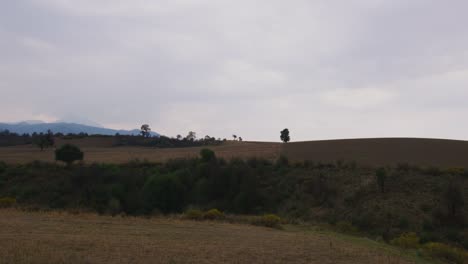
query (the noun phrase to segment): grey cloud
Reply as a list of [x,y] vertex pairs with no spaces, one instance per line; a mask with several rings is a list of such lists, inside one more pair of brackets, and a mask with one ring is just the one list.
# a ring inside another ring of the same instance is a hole
[[[0,119],[7,121],[37,117],[49,119],[80,115],[105,125],[120,126],[115,128],[133,128],[144,122],[152,124],[154,130],[172,135],[196,129],[199,133],[227,137],[236,132],[247,139],[277,140],[279,129],[289,126],[296,139],[387,136],[414,136],[467,138],[460,130],[460,126],[453,117],[466,115],[468,111],[463,104],[468,95],[468,49],[467,18],[464,13],[468,6],[466,1],[379,0],[321,1],[209,1],[85,0],[18,0],[4,3],[0,12],[0,88]],[[435,120],[444,127],[427,124]]]

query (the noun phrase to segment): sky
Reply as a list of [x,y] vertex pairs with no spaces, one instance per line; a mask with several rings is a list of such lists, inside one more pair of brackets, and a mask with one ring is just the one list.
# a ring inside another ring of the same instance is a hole
[[230,137],[235,134],[247,140],[279,141],[280,129],[289,128],[292,141],[344,138],[388,137],[418,137],[468,139],[468,15],[468,1],[464,0],[290,0],[231,0],[19,0],[11,1],[3,0],[0,9],[0,122],[31,120],[55,121],[62,120],[94,122],[110,128],[134,129],[147,122],[154,131],[170,136],[195,131],[198,136]]

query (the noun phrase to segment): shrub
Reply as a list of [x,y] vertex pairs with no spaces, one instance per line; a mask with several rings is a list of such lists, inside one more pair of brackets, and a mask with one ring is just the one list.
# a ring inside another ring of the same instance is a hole
[[162,175],[156,174],[148,178],[143,187],[143,196],[146,207],[147,212],[152,212],[155,208],[165,213],[175,212],[180,210],[183,206],[184,202],[184,195],[185,190],[179,179],[173,174],[164,174]]
[[203,214],[204,219],[212,220],[223,219],[225,214],[217,209],[212,209],[207,211]]
[[393,245],[403,248],[407,249],[414,248],[418,248],[420,245],[420,239],[417,235],[416,233],[411,232],[409,233],[405,233],[396,238],[391,240],[390,243]]
[[208,149],[205,148],[200,151],[201,160],[204,162],[210,162],[216,160],[216,157],[215,152],[209,149]]
[[387,173],[385,169],[386,168],[380,168],[376,170],[376,176],[378,185],[382,194],[383,193],[385,192],[385,182],[387,177]]
[[115,198],[111,198],[108,202],[108,206],[107,207],[108,213],[114,216],[120,213],[122,209],[121,208],[121,204],[119,200]]
[[276,161],[276,167],[285,167],[289,166],[289,161],[287,157],[283,155],[280,155]]
[[0,162],[0,174],[4,172],[6,170],[7,166],[5,162],[1,161]]
[[339,232],[353,234],[358,232],[358,229],[349,222],[344,221],[340,221],[336,223],[336,227]]
[[410,225],[409,222],[409,221],[406,217],[402,216],[401,216],[399,220],[398,227],[401,229],[408,229]]
[[278,216],[273,214],[267,214],[260,217],[256,218],[252,221],[252,224],[260,226],[263,226],[273,228],[280,228],[281,220],[282,219]]
[[74,161],[79,160],[83,160],[83,156],[84,156],[83,152],[76,146],[70,144],[66,144],[59,148],[55,151],[55,158],[56,160],[65,162],[69,167]]
[[203,212],[201,210],[195,209],[191,209],[187,211],[186,211],[184,215],[184,218],[192,220],[203,220],[204,216]]
[[468,262],[468,256],[467,252],[461,249],[455,248],[441,243],[431,242],[432,243],[427,243],[424,247],[425,252],[432,257],[440,259],[447,260],[454,263],[461,264],[466,263],[467,260]]
[[3,197],[5,198],[0,198],[0,208],[9,208],[14,206],[15,204],[16,206],[16,200],[15,198],[7,197]]

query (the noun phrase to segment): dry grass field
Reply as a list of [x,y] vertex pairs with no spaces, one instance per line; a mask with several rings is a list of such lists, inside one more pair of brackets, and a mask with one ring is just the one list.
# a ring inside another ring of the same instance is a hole
[[[124,163],[135,159],[146,160],[152,162],[163,162],[172,159],[198,157],[200,150],[204,147],[176,148],[125,147],[98,146],[98,147],[91,145],[89,141],[84,144],[78,141],[75,141],[85,153],[84,162],[89,163],[95,162],[110,163]],[[217,156],[227,159],[235,157],[245,158],[252,157],[259,157],[274,160],[279,156],[281,144],[275,143],[237,142],[229,142],[219,146],[208,147],[215,151]],[[54,149],[48,149],[41,151],[36,146],[26,145],[28,146],[0,147],[0,160],[9,163],[27,163],[35,160],[53,162],[54,160]],[[98,142],[95,144],[103,144]]]
[[[341,160],[349,162],[354,161],[359,164],[372,166],[395,165],[399,163],[407,163],[420,166],[449,167],[468,167],[468,141],[433,139],[399,138],[378,138],[376,139],[358,139],[294,142],[285,144],[265,142],[235,142],[229,141],[219,146],[212,146],[208,147],[216,152],[217,156],[227,159],[234,157],[246,158],[251,157],[259,157],[274,160],[282,154],[294,162],[308,160],[326,162],[334,162]],[[147,160],[153,162],[163,162],[169,159],[192,157],[198,156],[201,147],[179,148],[119,147],[113,147],[113,138],[90,138],[67,140],[57,140],[57,146],[66,143],[71,143],[79,146],[85,153],[85,162],[124,163],[134,159]],[[0,147],[0,160],[9,163],[26,163],[36,160],[54,162],[54,152],[52,148],[41,152],[37,147],[29,146]]]
[[371,263],[392,264],[415,263],[395,249],[364,239],[347,237],[322,233],[315,231],[293,230],[285,231],[245,225],[209,222],[200,222],[163,218],[147,219],[143,218],[99,216],[91,214],[82,214],[74,215],[58,212],[26,212],[10,209],[1,209],[0,214],[0,263],[318,263],[322,264],[333,263]]

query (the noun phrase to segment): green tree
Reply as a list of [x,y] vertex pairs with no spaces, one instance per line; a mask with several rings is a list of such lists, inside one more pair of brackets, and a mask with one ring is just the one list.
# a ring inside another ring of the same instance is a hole
[[286,143],[290,141],[289,130],[287,128],[283,129],[280,133],[281,133],[280,138],[284,143]]
[[146,207],[147,212],[150,212],[155,209],[158,209],[164,213],[180,211],[183,207],[184,199],[183,195],[185,191],[179,179],[173,174],[169,174],[161,175],[157,174],[150,177],[146,182],[143,188],[143,195]]
[[210,162],[216,160],[216,157],[215,152],[209,149],[208,149],[205,148],[200,151],[201,160],[204,162]]
[[59,148],[55,151],[55,158],[57,161],[61,161],[66,163],[68,167],[69,166],[75,161],[79,160],[83,160],[84,154],[78,147],[70,144],[66,144]]

